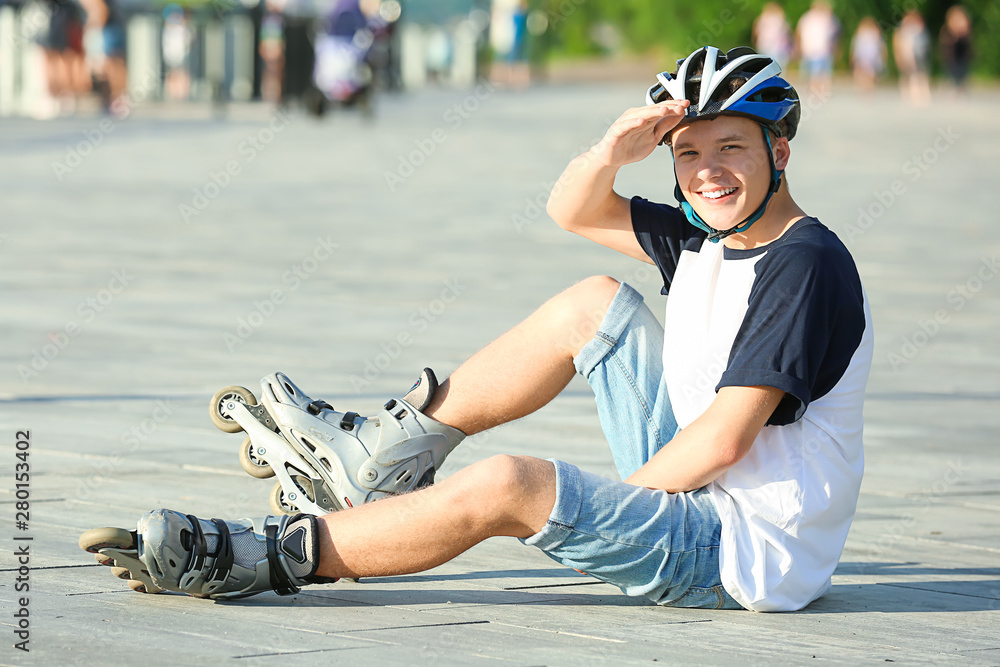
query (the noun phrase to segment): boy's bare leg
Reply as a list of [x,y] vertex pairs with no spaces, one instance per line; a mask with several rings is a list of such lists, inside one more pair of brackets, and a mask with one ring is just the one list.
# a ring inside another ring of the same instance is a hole
[[[543,528],[555,502],[555,468],[550,462],[530,457],[496,456],[468,467],[428,488],[319,517],[321,552],[318,575],[330,577],[366,577],[404,574],[427,570],[448,561],[487,538],[495,536],[529,537]],[[573,359],[595,335],[619,287],[617,280],[604,276],[589,277],[549,300],[529,317],[473,356],[443,382],[425,413],[470,435],[524,416],[545,405],[563,390],[575,373]]]
[[329,577],[363,577],[397,575],[423,571],[446,562],[491,536],[529,537],[543,528],[555,503],[556,485],[555,468],[550,462],[530,457],[495,456],[467,467],[435,485],[407,494],[389,497],[372,503],[318,517],[321,553],[317,575]]
[[575,373],[573,359],[586,343],[594,337],[619,286],[617,280],[604,276],[596,276],[584,280],[549,300],[525,320],[476,354],[461,366],[442,384],[426,412],[431,417],[471,435],[522,417],[544,406],[563,390]]

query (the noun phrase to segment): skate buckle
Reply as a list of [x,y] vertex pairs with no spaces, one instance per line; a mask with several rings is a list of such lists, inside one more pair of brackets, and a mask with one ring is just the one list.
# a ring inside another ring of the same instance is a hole
[[349,432],[353,430],[355,426],[355,419],[357,419],[359,415],[355,412],[348,412],[344,414],[339,426],[344,430]]
[[325,401],[321,400],[315,400],[308,404],[307,411],[314,416],[318,416],[323,409],[328,409],[333,410],[333,407]]

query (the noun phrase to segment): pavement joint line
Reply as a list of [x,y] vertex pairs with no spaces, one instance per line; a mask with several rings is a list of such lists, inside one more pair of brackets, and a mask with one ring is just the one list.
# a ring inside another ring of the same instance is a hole
[[[145,468],[178,469],[240,477],[245,477],[246,473],[226,468],[220,468],[209,466],[202,466],[190,464],[183,464],[167,463],[149,460],[145,460],[140,463]],[[53,456],[86,460],[95,460],[104,461],[122,457],[110,455],[98,455],[73,452],[55,449],[45,449],[44,454]]]
[[958,653],[967,653],[983,651],[996,651],[1000,650],[1000,646],[996,647],[992,647],[973,649],[961,649]]
[[562,635],[607,642],[624,644],[629,642],[625,640],[615,639],[565,631],[561,630],[553,630],[544,628],[520,625],[511,623],[507,623],[498,621],[491,622],[495,625],[518,628],[520,629]]
[[[57,502],[63,502],[67,500],[66,498],[32,498],[30,502],[34,503]],[[0,500],[0,505],[7,504],[12,504],[18,501],[14,500]]]
[[[102,565],[98,563],[93,563],[91,564],[75,564],[51,566],[39,566],[31,568],[31,571],[75,568],[79,568],[102,567]],[[8,569],[0,569],[0,573],[7,572],[17,572],[19,568],[12,568]]]
[[689,620],[669,621],[662,623],[658,623],[652,625],[654,626],[666,626],[686,624],[705,623],[709,623],[714,622],[714,619],[696,619],[694,620]]
[[115,594],[129,592],[131,593],[132,591],[128,589],[116,589],[112,590],[105,590],[85,592],[75,593],[69,593],[63,594],[67,596],[96,595],[110,593]]
[[918,492],[904,493],[888,491],[870,490],[861,492],[865,494],[910,500],[923,499],[933,500],[944,499],[966,496],[977,496],[981,495],[992,496],[1000,496],[1000,490],[985,489],[976,491],[977,490],[938,493],[930,492]]
[[284,651],[267,653],[231,656],[231,659],[243,659],[252,658],[271,657],[288,656],[327,652],[341,651],[362,649],[369,647],[356,646],[351,647],[341,647],[321,649],[313,649],[297,651]]
[[[901,583],[891,582],[875,582],[876,585],[888,586],[934,593],[947,594],[980,599],[995,600],[1000,600],[1000,597],[990,596],[976,595],[965,593],[928,588]],[[946,584],[951,582],[947,581],[939,582]]]
[[316,635],[334,637],[372,644],[377,644],[385,646],[399,646],[401,643],[382,639],[377,639],[370,637],[355,636],[338,631],[319,630],[290,626],[279,624],[272,624],[271,627],[278,629],[282,629]]
[[55,402],[108,402],[174,400],[180,401],[195,400],[202,400],[203,394],[164,394],[160,395],[152,394],[126,395],[86,395],[64,396],[20,396],[8,394],[0,396],[0,403],[32,403]]
[[930,543],[951,548],[956,547],[972,550],[981,551],[985,551],[991,553],[1000,553],[1000,548],[995,548],[969,544],[958,542],[946,542],[942,540],[933,539],[914,536],[908,536],[902,535],[899,539],[908,539],[924,543]]
[[461,621],[430,624],[423,624],[403,626],[384,627],[374,628],[365,628],[353,630],[342,630],[332,634],[349,634],[361,632],[369,632],[389,630],[399,630],[423,628],[458,626],[484,624],[491,624],[490,620],[478,620],[476,621]]
[[993,401],[1000,400],[1000,393],[974,392],[944,393],[924,392],[888,392],[886,393],[865,394],[865,400],[881,400],[892,401],[907,400],[911,401],[930,400],[970,400]]
[[[529,601],[515,600],[504,602],[478,602],[474,601],[438,603],[424,603],[432,606],[415,606],[418,602],[410,605],[392,604],[366,603],[376,607],[388,609],[397,609],[401,611],[413,611],[421,613],[439,613],[445,611],[470,608],[474,609],[507,606],[512,605],[524,606],[533,605],[549,605],[562,602],[568,604],[574,602],[573,598],[553,596],[549,599],[542,599]],[[356,604],[360,601],[350,600],[351,603]]]
[[607,583],[602,581],[589,581],[585,582],[574,582],[568,583],[548,584],[524,586],[501,587],[501,590],[524,590],[546,588],[597,585]]

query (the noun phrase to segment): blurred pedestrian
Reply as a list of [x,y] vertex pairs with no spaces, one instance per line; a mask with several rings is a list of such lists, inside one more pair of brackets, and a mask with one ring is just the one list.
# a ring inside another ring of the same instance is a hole
[[127,82],[127,70],[125,60],[125,35],[124,20],[116,0],[80,0],[87,14],[84,38],[87,59],[101,95],[102,106],[105,111],[109,111],[113,102],[124,94]]
[[884,72],[887,56],[887,48],[881,32],[875,20],[869,16],[865,16],[861,21],[852,39],[851,48],[851,64],[855,82],[861,92],[869,92],[873,90],[879,76]]
[[953,5],[947,12],[946,19],[939,36],[939,44],[943,62],[952,81],[957,91],[964,92],[965,90],[973,56],[973,48],[971,36],[971,21],[967,12],[961,5]]
[[184,9],[179,4],[171,3],[163,10],[164,22],[161,39],[163,63],[165,71],[164,90],[167,98],[171,100],[187,100],[190,96],[191,82],[190,71],[190,49],[193,37]]
[[929,68],[930,40],[923,18],[917,10],[910,10],[905,14],[893,35],[893,54],[900,76],[901,94],[905,100],[917,106],[929,105],[931,95],[928,68]]
[[833,64],[840,26],[829,3],[824,0],[814,0],[810,8],[800,19],[796,27],[797,50],[801,57],[802,68],[807,74],[811,92],[821,97],[827,97],[831,89]]
[[507,55],[508,81],[512,86],[520,88],[526,87],[530,81],[530,68],[528,62],[528,20],[529,12],[527,0],[521,0],[517,5],[512,15],[513,29],[513,40],[510,50]]
[[49,19],[48,31],[43,31],[40,44],[44,50],[47,80],[49,92],[58,104],[58,110],[53,109],[52,113],[71,114],[76,110],[76,99],[90,91],[90,82],[84,58],[83,39],[83,10],[72,0],[48,0],[45,4]]
[[784,69],[792,52],[792,41],[791,30],[782,7],[775,2],[769,2],[764,7],[761,14],[755,21],[753,27],[753,38],[757,52],[771,57]]

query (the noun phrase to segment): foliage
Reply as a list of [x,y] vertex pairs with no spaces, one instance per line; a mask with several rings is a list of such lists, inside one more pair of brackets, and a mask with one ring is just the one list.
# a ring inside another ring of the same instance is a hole
[[[548,55],[571,56],[596,55],[610,51],[600,38],[611,27],[619,33],[624,50],[634,53],[652,53],[671,63],[702,45],[711,44],[726,49],[739,45],[751,45],[752,24],[767,0],[696,0],[685,2],[677,0],[533,0],[531,7],[547,15],[550,31],[544,38]],[[902,15],[909,9],[917,9],[923,15],[935,45],[947,10],[955,0],[831,0],[841,25],[839,65],[846,68],[851,37],[861,19],[870,15],[878,22],[888,42]],[[993,38],[1000,35],[1000,4],[995,0],[967,0],[963,3],[972,17],[975,54],[974,71],[982,75],[1000,76],[1000,40]],[[808,10],[811,0],[786,0],[781,3],[792,26]]]

